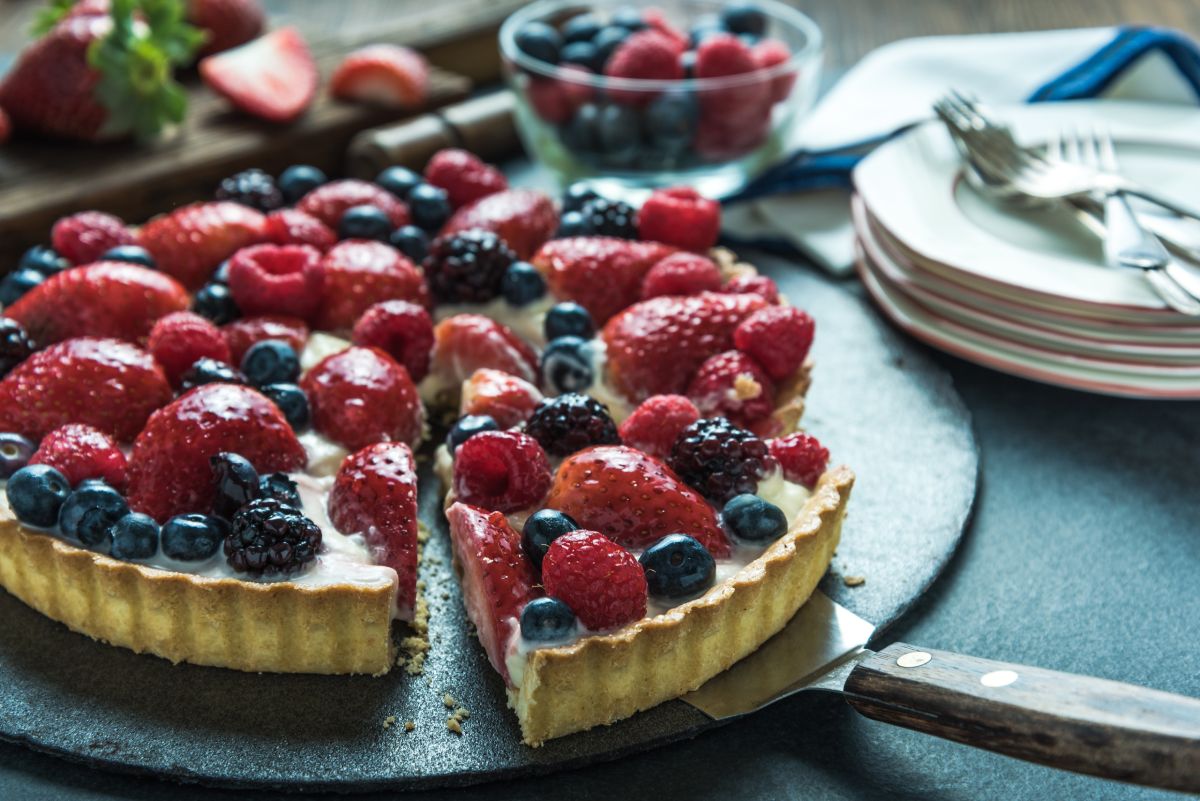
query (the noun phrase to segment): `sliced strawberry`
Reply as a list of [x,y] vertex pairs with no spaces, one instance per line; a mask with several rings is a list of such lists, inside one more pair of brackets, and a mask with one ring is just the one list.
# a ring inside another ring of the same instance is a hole
[[630,400],[637,402],[655,394],[684,394],[692,377],[708,357],[733,348],[733,332],[742,319],[767,304],[762,297],[752,294],[704,293],[686,297],[660,297],[637,303],[610,320],[602,332],[607,346],[607,376],[614,386]]
[[32,355],[0,380],[0,430],[19,433],[36,441],[51,431],[68,423],[84,423],[124,442],[132,440],[142,428],[152,411],[172,401],[173,394],[164,372],[147,352],[129,343],[114,339],[76,338],[58,343]]
[[247,113],[274,122],[290,122],[303,114],[315,96],[319,78],[317,68],[305,40],[296,29],[286,26],[240,46],[202,59],[199,64],[200,75],[208,86],[228,99],[234,106]]
[[153,414],[135,441],[130,461],[129,503],[131,508],[153,517],[161,523],[176,514],[211,511],[214,496],[210,457],[222,452],[235,452],[249,460],[259,473],[298,471],[304,468],[308,455],[277,406],[255,390],[241,385],[215,383],[199,386]]
[[227,201],[194,203],[153,219],[141,227],[137,242],[153,255],[160,270],[176,278],[190,291],[198,290],[210,277],[219,264],[241,248],[263,241],[265,217],[258,211],[241,204]]
[[314,429],[349,449],[358,449],[375,442],[394,440],[416,445],[420,440],[424,418],[423,409],[415,386],[405,368],[379,349],[354,346],[326,357],[303,377],[302,386],[309,399]]
[[20,323],[39,346],[82,336],[111,337],[137,342],[146,338],[157,319],[170,313],[188,308],[189,298],[183,287],[169,276],[137,265],[119,262],[101,262],[57,273],[36,286],[5,311],[5,315]]
[[72,423],[58,428],[46,435],[29,461],[30,464],[46,464],[60,471],[74,487],[86,479],[99,479],[123,493],[127,482],[127,461],[125,455],[108,435],[88,425]]
[[316,328],[328,331],[349,331],[360,317],[374,304],[390,300],[405,300],[429,307],[429,291],[422,271],[396,249],[383,243],[359,240],[348,240],[331,249],[322,260],[324,275],[324,296],[316,316]]
[[543,506],[558,510],[570,516],[583,528],[598,531],[627,548],[640,549],[671,533],[685,533],[697,539],[717,558],[728,557],[731,546],[719,523],[714,509],[682,481],[674,471],[663,462],[630,446],[593,446],[568,457],[560,466]]
[[399,579],[397,601],[400,619],[411,621],[416,598],[418,539],[417,475],[412,451],[407,444],[396,442],[381,442],[367,446],[345,458],[338,472],[328,502],[330,520],[344,535],[360,534],[365,538],[376,563],[394,569]]
[[413,108],[424,104],[428,93],[428,64],[421,54],[407,47],[389,44],[376,44],[349,53],[337,67],[330,79],[329,91],[335,98],[394,108]]
[[519,624],[519,614],[526,603],[539,595],[537,580],[532,564],[522,549],[520,536],[501,512],[489,512],[461,503],[455,503],[446,512],[456,563],[462,575],[461,585],[467,614],[472,623],[494,669],[510,684],[510,678],[505,658],[509,643]]
[[506,327],[490,318],[475,314],[458,314],[441,321],[435,328],[435,341],[432,366],[432,372],[441,379],[441,384],[456,397],[463,382],[481,368],[490,368],[505,372],[531,383],[537,382],[537,357],[532,348]]
[[206,56],[239,46],[259,36],[264,26],[265,14],[258,0],[187,0],[187,20],[205,32],[207,36],[202,54]]
[[459,148],[446,148],[435,153],[426,166],[424,172],[426,181],[445,190],[453,207],[457,208],[484,197],[507,189],[508,185],[504,174],[495,167],[484,162],[475,154]]
[[441,230],[441,235],[474,228],[492,231],[503,239],[520,259],[528,259],[554,234],[558,226],[558,216],[553,203],[545,194],[531,189],[510,189],[488,195],[457,210]]
[[355,179],[344,179],[327,182],[307,193],[297,205],[298,209],[316,218],[332,229],[336,229],[346,211],[354,206],[369,205],[377,207],[386,214],[395,228],[408,224],[410,220],[408,207],[388,191],[375,184]]
[[271,212],[266,216],[264,232],[266,240],[277,245],[309,245],[324,253],[337,243],[337,236],[333,229],[315,217],[303,211],[288,208]]
[[222,326],[221,331],[229,348],[231,364],[239,365],[243,356],[250,346],[262,340],[273,339],[285,341],[299,354],[303,351],[309,335],[309,330],[304,321],[297,318],[267,315],[269,316],[250,317],[239,319]]
[[532,262],[546,277],[551,292],[560,300],[573,300],[588,309],[598,326],[618,312],[640,299],[643,278],[653,265],[675,252],[675,248],[655,242],[638,242],[622,239],[602,237],[577,237],[550,241],[533,257]]
[[58,220],[51,230],[51,242],[55,251],[75,265],[88,264],[99,260],[104,253],[114,247],[134,243],[134,237],[120,218],[98,211],[84,211]]
[[173,386],[178,386],[182,376],[201,358],[208,358],[229,364],[233,363],[227,342],[221,331],[209,320],[193,312],[181,311],[167,315],[156,322],[150,333],[146,347],[163,369]]
[[501,428],[512,428],[526,421],[543,398],[542,393],[532,383],[503,371],[489,368],[480,368],[473,373],[463,385],[459,416],[472,415],[486,415],[492,417]]
[[229,262],[228,285],[234,300],[241,311],[249,315],[273,314],[310,319],[322,301],[325,273],[320,251],[307,245],[279,245],[265,244],[245,248],[235,253]]

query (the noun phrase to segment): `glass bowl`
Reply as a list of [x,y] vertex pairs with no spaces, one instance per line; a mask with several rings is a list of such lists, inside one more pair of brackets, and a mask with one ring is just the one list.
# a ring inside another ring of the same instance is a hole
[[[637,198],[660,186],[690,185],[710,198],[733,193],[786,154],[791,131],[815,101],[823,57],[822,35],[817,25],[807,16],[777,0],[758,0],[754,4],[764,13],[767,28],[761,38],[745,33],[738,37],[750,48],[768,39],[783,44],[791,53],[774,64],[736,75],[668,80],[621,78],[537,59],[517,47],[517,36],[528,24],[538,22],[560,29],[566,21],[588,12],[608,26],[616,22],[613,15],[651,10],[687,37],[692,29],[709,29],[725,4],[716,0],[663,0],[642,4],[621,0],[597,0],[588,3],[566,0],[539,0],[511,15],[500,29],[500,48],[505,77],[516,96],[517,129],[529,153],[565,184],[585,179],[604,195]],[[694,61],[694,42],[689,41],[681,59]]]

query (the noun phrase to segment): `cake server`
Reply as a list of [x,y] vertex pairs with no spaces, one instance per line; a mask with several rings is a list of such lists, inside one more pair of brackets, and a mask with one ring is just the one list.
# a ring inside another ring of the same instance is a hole
[[989,660],[897,642],[875,651],[868,648],[875,626],[817,591],[782,631],[751,655],[682,699],[716,721],[740,717],[796,693],[809,690],[840,693],[855,710],[870,718],[1052,767],[1133,783],[1192,792],[1200,791],[1200,700],[1113,681]]

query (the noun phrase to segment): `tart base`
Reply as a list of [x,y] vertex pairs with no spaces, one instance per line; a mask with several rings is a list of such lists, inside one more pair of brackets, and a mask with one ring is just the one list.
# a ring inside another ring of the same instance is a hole
[[174,572],[121,561],[73,546],[49,534],[31,530],[10,519],[0,521],[0,585],[38,612],[94,639],[179,662],[257,672],[382,675],[394,664],[396,654],[391,635],[393,586],[370,587],[347,584],[307,587],[288,582],[258,583]]

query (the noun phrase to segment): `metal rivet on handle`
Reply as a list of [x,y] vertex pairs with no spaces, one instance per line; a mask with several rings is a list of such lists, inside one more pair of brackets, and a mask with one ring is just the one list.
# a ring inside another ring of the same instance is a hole
[[900,656],[896,661],[899,666],[907,668],[918,667],[928,663],[932,658],[931,653],[916,651],[906,653]]
[[1007,686],[1015,682],[1018,678],[1018,674],[1011,670],[998,670],[987,673],[980,678],[981,684],[988,687],[1002,687]]

